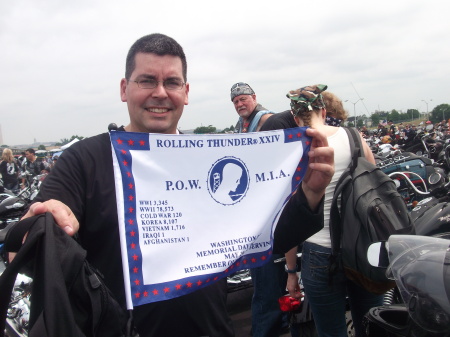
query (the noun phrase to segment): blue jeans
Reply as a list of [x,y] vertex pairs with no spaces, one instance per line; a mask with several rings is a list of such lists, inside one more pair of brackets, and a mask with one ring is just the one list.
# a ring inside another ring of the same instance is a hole
[[252,333],[253,337],[272,337],[277,336],[282,326],[285,314],[279,308],[278,298],[284,295],[286,287],[287,277],[284,267],[285,263],[274,263],[273,261],[285,255],[273,254],[269,262],[262,266],[250,270],[253,284],[252,311]]
[[347,337],[345,313],[346,313],[346,298],[348,295],[355,332],[357,337],[365,336],[364,330],[362,326],[362,318],[369,309],[373,307],[382,305],[383,301],[383,295],[375,295],[365,290],[346,278],[344,272],[340,269],[329,281],[329,261],[332,249],[307,242],[306,241],[303,246],[301,277],[303,282],[305,293],[309,300],[319,337]]

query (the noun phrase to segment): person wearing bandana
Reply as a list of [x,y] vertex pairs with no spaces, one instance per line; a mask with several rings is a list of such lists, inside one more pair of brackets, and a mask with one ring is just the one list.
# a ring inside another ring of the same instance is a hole
[[[253,288],[253,292],[251,308],[252,320],[252,337],[269,337],[277,335],[283,328],[288,326],[287,315],[280,310],[277,299],[285,294],[285,286],[287,279],[284,270],[284,265],[277,263],[275,265],[274,260],[282,258],[284,254],[272,254],[270,261],[264,265],[250,270]],[[231,91],[231,99],[239,116],[239,119],[235,129],[237,133],[257,132],[268,118],[274,114],[257,103],[256,96],[252,88],[247,83],[239,82],[232,86]]]
[[[347,111],[343,107],[342,101],[334,94],[330,92],[323,92],[321,95],[323,103],[326,107],[326,113],[325,124],[332,126],[339,127],[348,117]],[[295,114],[290,110],[286,110],[268,118],[266,122],[263,125],[260,130],[263,131],[279,129],[284,129],[298,127],[299,125],[296,120]]]
[[[305,292],[310,304],[319,337],[347,336],[346,315],[346,298],[349,298],[355,331],[357,337],[365,336],[362,325],[362,319],[365,313],[372,307],[382,304],[383,296],[371,294],[346,278],[342,269],[332,275],[328,273],[331,253],[331,241],[329,227],[330,209],[334,191],[337,182],[351,160],[351,152],[347,134],[343,128],[331,126],[326,124],[327,119],[332,124],[346,115],[341,102],[335,95],[321,94],[327,89],[327,85],[317,84],[290,91],[286,95],[290,100],[290,110],[271,116],[262,127],[261,131],[280,129],[299,126],[309,126],[322,132],[326,135],[330,146],[334,148],[335,168],[335,173],[325,192],[324,209],[324,228],[307,239],[303,244],[301,262],[301,276]],[[286,270],[288,274],[287,288],[291,296],[300,298],[300,290],[298,274],[289,271],[297,269],[297,245],[286,254]],[[366,143],[362,140],[366,157],[369,162],[375,163],[373,155]],[[294,336],[296,331],[291,332]]]
[[238,122],[235,128],[237,133],[255,132],[259,130],[264,123],[274,112],[268,110],[258,103],[257,104],[256,95],[252,88],[247,83],[239,82],[232,86],[230,96],[236,110],[239,116]]
[[348,117],[347,111],[343,107],[342,101],[334,94],[330,92],[326,91],[321,94],[326,108],[326,115],[325,124],[332,126],[339,127]]

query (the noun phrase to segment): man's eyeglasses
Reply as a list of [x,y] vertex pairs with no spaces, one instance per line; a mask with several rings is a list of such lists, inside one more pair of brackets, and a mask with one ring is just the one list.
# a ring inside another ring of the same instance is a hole
[[182,89],[185,84],[184,82],[183,82],[179,79],[173,78],[175,79],[167,79],[163,81],[158,81],[154,79],[143,79],[135,81],[136,80],[131,80],[129,81],[137,83],[138,87],[144,89],[152,89],[157,88],[158,84],[162,82],[164,88],[168,90],[178,90]]

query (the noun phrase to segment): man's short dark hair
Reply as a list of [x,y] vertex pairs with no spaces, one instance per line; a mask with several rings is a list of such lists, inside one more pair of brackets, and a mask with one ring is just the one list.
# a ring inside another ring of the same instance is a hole
[[35,154],[35,150],[33,148],[29,148],[24,151],[27,152],[28,152],[32,154]]
[[153,53],[160,56],[169,55],[180,57],[182,64],[182,68],[183,78],[186,83],[187,79],[187,61],[183,49],[179,43],[172,38],[162,34],[157,33],[153,34],[147,35],[139,39],[131,46],[126,59],[126,68],[125,77],[128,81],[135,68],[135,57],[137,53]]

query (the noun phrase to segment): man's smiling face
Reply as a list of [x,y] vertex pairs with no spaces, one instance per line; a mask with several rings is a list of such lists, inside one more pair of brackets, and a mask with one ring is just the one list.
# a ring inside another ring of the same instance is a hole
[[[184,107],[188,102],[189,84],[185,84],[181,89],[173,90],[167,90],[163,85],[163,81],[169,79],[179,79],[184,82],[182,70],[182,63],[180,57],[169,55],[160,56],[152,53],[138,53],[135,57],[135,68],[131,75],[129,80],[122,78],[121,85],[121,98],[123,102],[127,102],[130,118],[130,124],[126,127],[126,131],[137,132],[158,133],[175,134],[177,129],[178,122],[181,117]],[[160,81],[158,85],[155,89],[141,89],[135,81],[143,80],[150,78]]]

